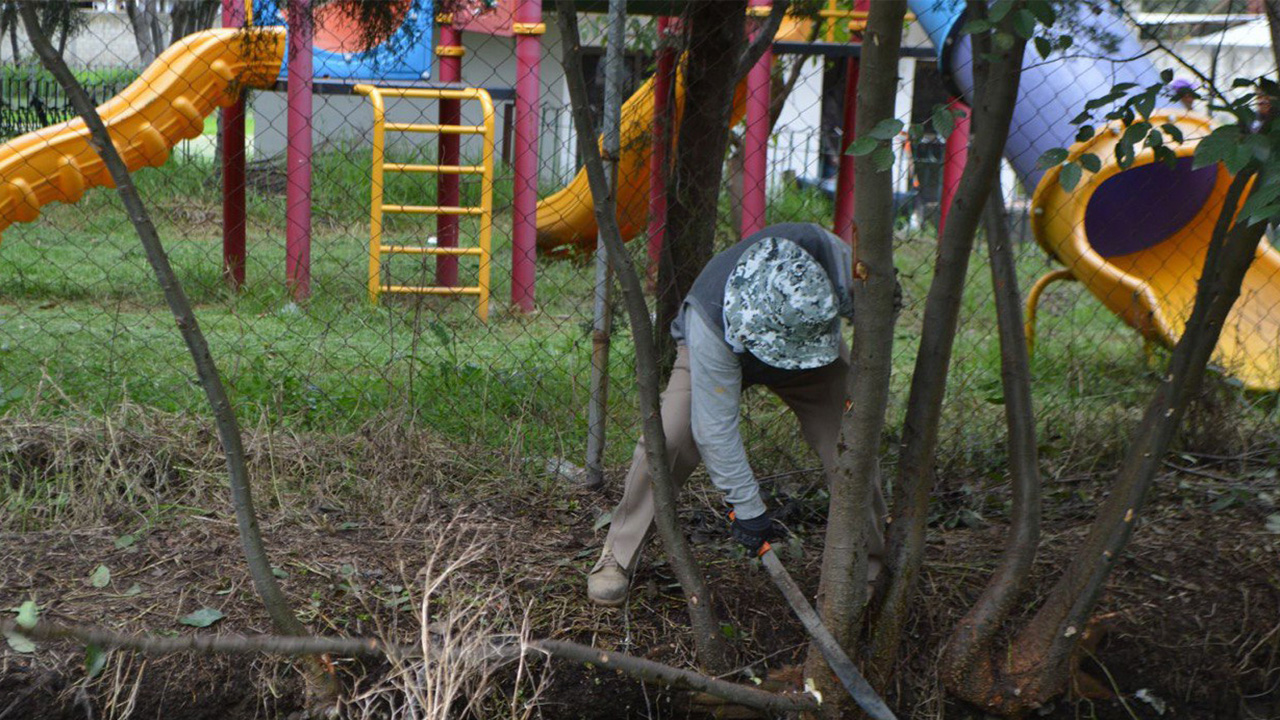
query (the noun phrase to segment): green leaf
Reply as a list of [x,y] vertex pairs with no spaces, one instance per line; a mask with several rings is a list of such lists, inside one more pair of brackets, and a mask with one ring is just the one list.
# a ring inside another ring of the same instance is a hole
[[36,651],[36,646],[34,642],[24,636],[15,633],[5,632],[4,635],[7,643],[12,650],[17,653],[32,653]]
[[1074,190],[1081,178],[1082,174],[1081,166],[1074,161],[1063,166],[1059,176],[1059,181],[1064,190],[1070,191]]
[[1013,21],[1014,30],[1017,35],[1025,39],[1031,39],[1035,33],[1036,20],[1035,16],[1027,9],[1021,9],[1015,15]]
[[96,645],[86,645],[85,661],[86,677],[91,679],[99,675],[104,668],[110,652]]
[[866,135],[875,139],[884,141],[891,140],[901,132],[905,125],[902,121],[896,118],[885,118],[876,124]]
[[1122,138],[1115,147],[1115,155],[1118,165],[1123,169],[1129,168],[1133,163],[1135,159],[1135,155],[1132,143],[1125,142]]
[[1037,36],[1033,40],[1034,46],[1042,59],[1047,59],[1052,51],[1052,45],[1046,38]]
[[1099,156],[1093,153],[1084,153],[1077,160],[1083,169],[1093,173],[1100,171],[1102,164]]
[[1139,115],[1145,118],[1149,118],[1154,109],[1156,101],[1156,96],[1155,92],[1150,91],[1135,97],[1133,104]]
[[1095,134],[1095,128],[1091,125],[1081,125],[1075,137],[1076,142],[1083,142],[1093,138]]
[[935,105],[932,114],[932,123],[935,133],[940,137],[944,139],[948,137],[954,130],[956,116],[950,108],[944,105]]
[[1058,38],[1056,43],[1059,49],[1064,51],[1073,46],[1073,36],[1069,35],[1060,35]]
[[110,583],[111,577],[111,573],[108,567],[104,565],[99,565],[93,572],[90,577],[90,582],[93,587],[98,588],[104,588]]
[[1010,50],[1014,43],[1014,36],[1006,32],[997,32],[992,39],[992,47],[998,52],[1004,52]]
[[607,526],[611,523],[613,516],[612,512],[603,512],[597,519],[593,525],[593,531],[598,531]]
[[1123,96],[1123,94],[1134,88],[1138,87],[1138,83],[1128,82],[1121,82],[1112,86],[1110,93],[1113,94]]
[[1163,163],[1171,169],[1176,169],[1179,161],[1177,154],[1166,146],[1162,146],[1155,148],[1155,156],[1156,160]]
[[1174,71],[1170,68],[1161,71],[1159,76],[1162,84],[1167,85],[1171,82],[1174,76]]
[[1043,153],[1039,158],[1037,162],[1037,167],[1041,169],[1046,169],[1060,164],[1066,160],[1069,155],[1068,149],[1062,148],[1051,148]]
[[1004,19],[1012,8],[1013,4],[1012,0],[995,0],[990,6],[988,13],[988,19],[994,23],[999,22]]
[[854,156],[862,156],[870,153],[879,145],[878,141],[871,137],[863,136],[855,139],[846,150],[846,154]]
[[136,540],[135,536],[131,534],[126,534],[115,539],[114,546],[117,549],[122,549],[127,548],[135,544]]
[[974,35],[986,32],[992,28],[992,23],[985,19],[974,19],[968,21],[961,27],[959,32],[962,34]]
[[1224,166],[1228,172],[1234,175],[1240,172],[1250,161],[1254,159],[1253,149],[1246,143],[1237,144],[1224,158]]
[[26,600],[20,606],[17,613],[16,622],[20,627],[28,629],[34,628],[38,621],[38,607],[34,600]]
[[892,148],[888,146],[881,146],[871,155],[871,159],[876,170],[880,172],[884,172],[891,169],[895,160]]
[[1152,128],[1149,122],[1141,121],[1132,124],[1126,128],[1122,136],[1121,142],[1130,145],[1136,144],[1144,139]]
[[142,593],[142,588],[138,583],[134,583],[127,589],[121,594],[126,597],[131,597],[139,595]]
[[179,619],[180,623],[186,625],[199,628],[205,628],[210,626],[224,618],[224,614],[220,611],[214,608],[204,607]]
[[1027,8],[1032,12],[1040,23],[1047,27],[1052,26],[1057,18],[1052,3],[1048,0],[1031,0],[1027,4]]
[[1089,110],[1085,110],[1072,118],[1069,122],[1074,125],[1079,125],[1085,122],[1091,118],[1091,114]]
[[1183,134],[1180,128],[1174,124],[1170,123],[1161,124],[1161,130],[1176,142],[1181,144],[1183,141]]
[[1145,144],[1149,147],[1159,147],[1163,145],[1163,135],[1158,129],[1153,129],[1146,135]]
[[1238,137],[1235,126],[1222,126],[1200,140],[1194,153],[1193,170],[1209,166],[1222,161],[1230,154],[1234,152]]

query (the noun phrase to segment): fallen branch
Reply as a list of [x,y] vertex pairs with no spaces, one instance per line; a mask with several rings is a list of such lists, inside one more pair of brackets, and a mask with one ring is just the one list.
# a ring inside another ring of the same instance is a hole
[[[310,636],[244,635],[193,635],[178,637],[125,634],[99,628],[55,624],[43,621],[30,628],[22,627],[12,620],[4,619],[0,621],[0,633],[20,635],[36,641],[74,641],[94,646],[133,650],[147,654],[160,655],[188,652],[232,654],[318,655],[422,657],[425,649],[419,644],[392,644],[375,638],[341,638]],[[536,653],[573,662],[584,662],[616,670],[634,678],[668,687],[706,693],[736,704],[775,714],[816,710],[818,702],[806,694],[780,694],[757,689],[646,659],[562,640],[539,640],[522,645],[516,642],[492,644],[489,648],[504,662],[514,661],[522,655]]]

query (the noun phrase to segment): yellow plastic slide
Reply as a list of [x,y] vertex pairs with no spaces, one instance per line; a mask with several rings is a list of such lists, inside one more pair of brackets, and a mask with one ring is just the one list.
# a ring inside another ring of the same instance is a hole
[[[1192,114],[1154,116],[1151,123],[1175,122],[1187,140],[1174,148],[1181,159],[1176,170],[1154,163],[1151,149],[1139,154],[1133,166],[1123,172],[1114,161],[1114,148],[1119,132],[1098,132],[1094,138],[1071,147],[1071,158],[1091,151],[1105,160],[1101,171],[1087,176],[1072,192],[1061,188],[1056,168],[1041,179],[1033,196],[1033,228],[1038,241],[1115,314],[1150,339],[1171,347],[1178,341],[1190,316],[1205,255],[1231,176],[1220,166],[1191,171],[1191,161],[1198,139],[1210,132],[1209,120]],[[1264,239],[1243,282],[1241,295],[1228,316],[1212,362],[1252,390],[1280,390],[1280,254]]]
[[[166,50],[142,75],[119,94],[97,109],[129,171],[165,163],[175,143],[202,134],[204,117],[218,107],[231,104],[242,86],[267,87],[276,79],[285,48],[285,34],[283,28],[246,32],[230,29],[209,30],[188,36]],[[41,207],[52,201],[77,202],[87,187],[114,185],[104,163],[90,143],[89,129],[78,117],[16,138],[0,147],[0,232],[14,222],[29,222],[38,217]]]
[[[627,240],[644,231],[648,216],[649,161],[652,144],[652,127],[654,107],[653,78],[649,78],[623,105],[621,119],[620,155],[618,167],[617,212],[623,239]],[[537,242],[540,253],[553,253],[579,250],[589,252],[595,248],[597,228],[586,172],[582,169],[566,187],[542,200],[537,207]],[[674,96],[673,125],[678,127],[685,100],[684,83],[677,73]],[[745,82],[736,89],[729,125],[737,123],[743,116],[745,105]]]

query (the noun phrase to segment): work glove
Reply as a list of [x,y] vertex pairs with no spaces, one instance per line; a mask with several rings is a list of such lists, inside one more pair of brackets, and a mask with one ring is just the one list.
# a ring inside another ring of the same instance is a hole
[[732,535],[737,542],[747,549],[752,556],[761,555],[766,543],[786,538],[787,531],[773,518],[772,514],[767,512],[757,517],[745,520],[738,519],[732,511],[730,514]]

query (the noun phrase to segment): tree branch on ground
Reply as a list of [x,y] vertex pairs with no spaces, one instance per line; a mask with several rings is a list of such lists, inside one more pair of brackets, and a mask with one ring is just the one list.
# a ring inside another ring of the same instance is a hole
[[[899,469],[892,507],[893,519],[887,541],[884,578],[878,594],[871,648],[873,681],[886,682],[896,666],[898,645],[923,559],[941,413],[969,260],[984,206],[997,177],[1021,78],[1021,62],[1028,39],[1013,31],[1013,22],[1026,2],[1016,0],[1001,22],[985,32],[972,34],[975,83],[972,134],[967,160],[941,236],[933,278],[926,298],[920,345],[913,372],[900,446]],[[969,0],[965,17],[985,21],[987,6],[984,0]],[[1004,50],[994,50],[992,36],[1004,32],[1012,38]]]
[[654,495],[655,519],[659,535],[685,595],[699,660],[712,673],[722,672],[729,667],[729,650],[721,634],[710,591],[703,574],[694,560],[676,513],[676,489],[672,480],[660,412],[659,391],[660,374],[653,325],[644,295],[642,281],[626,248],[617,222],[616,203],[608,183],[591,117],[581,59],[580,37],[575,9],[571,0],[557,0],[557,18],[562,35],[563,61],[579,145],[591,190],[599,229],[621,285],[634,339],[639,403]]
[[[391,644],[377,638],[344,638],[266,635],[246,636],[197,634],[181,637],[166,637],[124,634],[96,628],[40,622],[30,628],[22,627],[12,620],[0,618],[0,633],[21,635],[35,641],[73,641],[96,647],[133,650],[152,655],[162,655],[186,652],[228,654],[266,654],[299,656],[321,654],[361,657],[421,658],[426,651],[422,644]],[[818,705],[810,695],[772,693],[626,654],[603,650],[568,641],[547,639],[524,642],[492,643],[479,651],[466,642],[461,645],[473,652],[482,652],[497,662],[511,662],[529,654],[540,654],[576,663],[586,663],[620,672],[634,678],[672,688],[706,693],[739,705],[774,714],[815,710]],[[430,637],[434,654],[447,650],[447,644]]]

